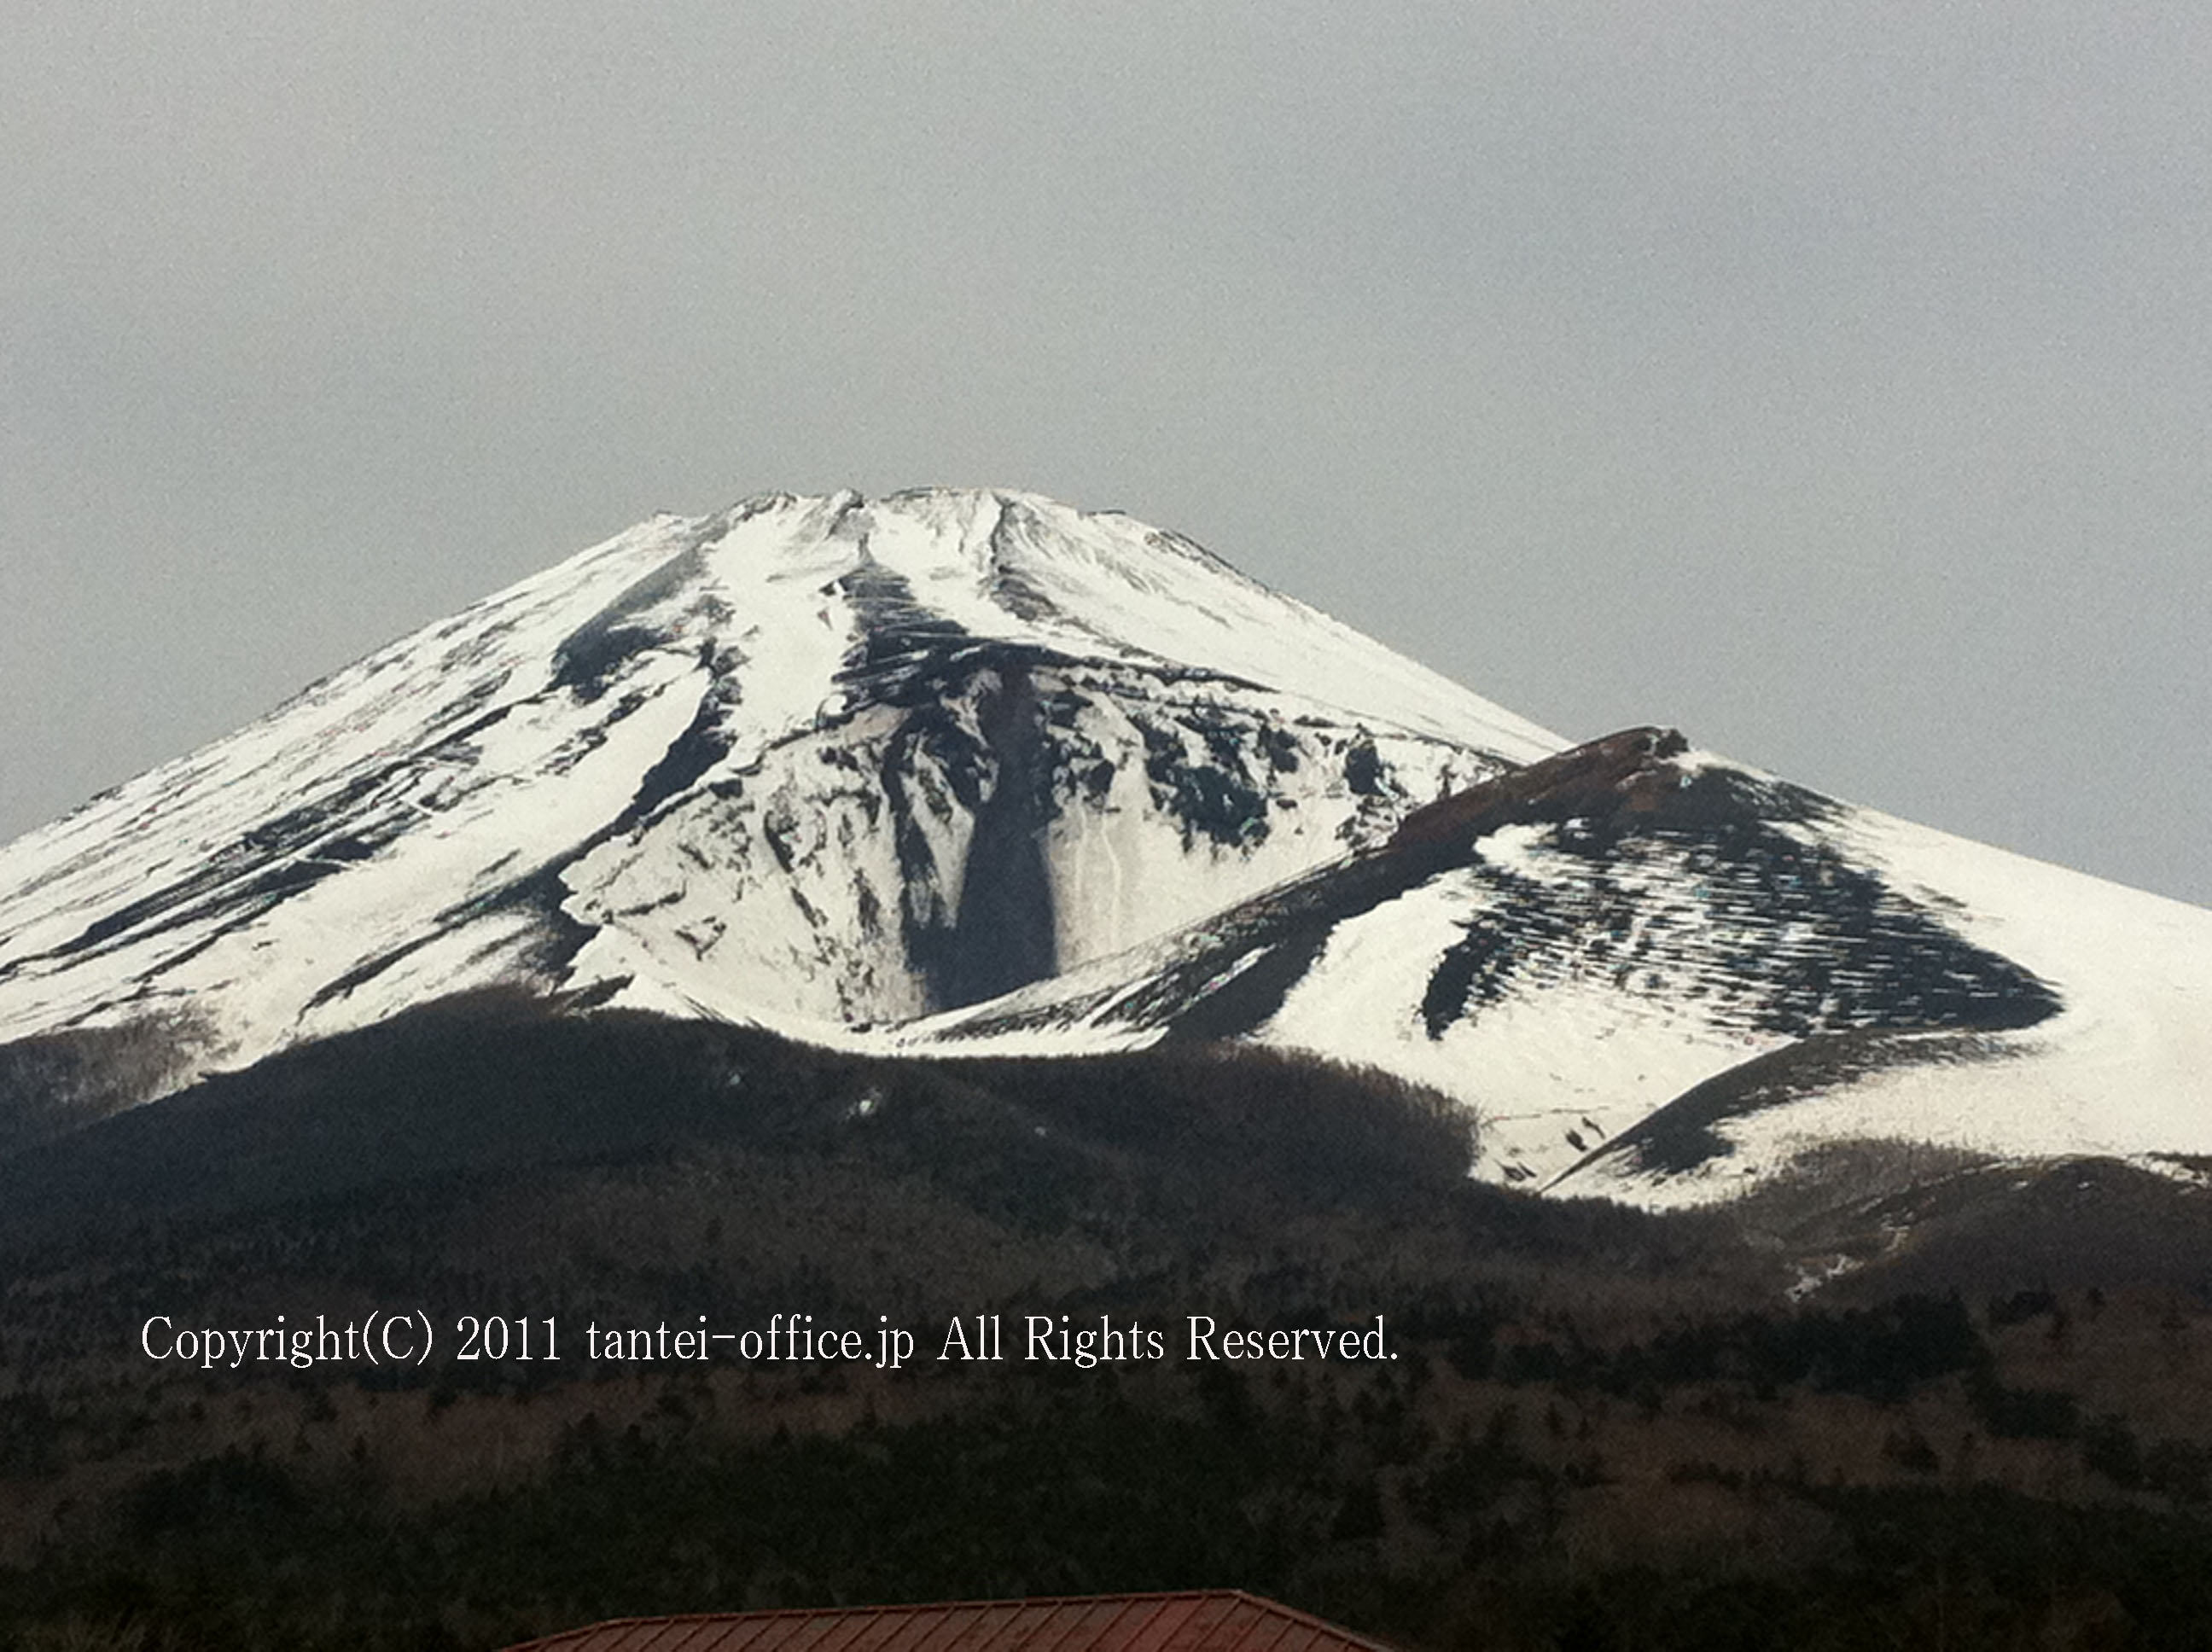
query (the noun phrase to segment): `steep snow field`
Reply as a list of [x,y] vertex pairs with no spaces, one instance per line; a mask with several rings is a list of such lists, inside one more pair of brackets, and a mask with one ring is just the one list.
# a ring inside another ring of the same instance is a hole
[[[902,1017],[1131,944],[1385,831],[1413,805],[1558,745],[1555,738],[1237,572],[1180,538],[1022,495],[937,490],[882,499],[763,497],[704,519],[657,518],[366,658],[236,734],[132,781],[0,851],[0,1039],[183,1011],[204,1023],[207,1060],[242,1063],[294,1039],[368,1023],[431,995],[514,978],[662,1008],[697,1008],[829,1036],[850,1022]],[[1019,900],[982,900],[1003,882]]]
[[2144,1159],[2212,1155],[2212,913],[1865,810],[1852,810],[1835,827],[1838,845],[1937,909],[1965,938],[2034,972],[2060,999],[2058,1013],[2030,1027],[1981,1033],[1964,1050],[1934,1042],[1928,1060],[1886,1062],[1843,1082],[1771,1102],[1715,1126],[1731,1151],[1677,1174],[1655,1173],[1601,1154],[1567,1181],[1570,1187],[1656,1206],[1710,1201],[1786,1168],[1801,1154],[1842,1139],[1929,1143],[2008,1160],[2094,1155]]

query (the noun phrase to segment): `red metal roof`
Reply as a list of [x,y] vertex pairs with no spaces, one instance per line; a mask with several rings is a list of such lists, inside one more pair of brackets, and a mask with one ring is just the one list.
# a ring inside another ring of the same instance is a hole
[[1267,1600],[1235,1590],[1224,1590],[642,1618],[606,1622],[532,1641],[508,1652],[1393,1652],[1388,1646]]

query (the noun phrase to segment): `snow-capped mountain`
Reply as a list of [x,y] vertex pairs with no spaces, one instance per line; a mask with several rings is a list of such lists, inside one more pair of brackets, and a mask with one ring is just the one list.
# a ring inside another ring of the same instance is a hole
[[979,1054],[1127,1048],[1170,1039],[1237,1037],[1365,1063],[1439,1088],[1480,1113],[1485,1170],[1502,1179],[1660,1204],[1720,1198],[1848,1144],[1919,1144],[1994,1157],[2126,1155],[2170,1163],[2212,1151],[2212,914],[1840,803],[1701,752],[1669,730],[1630,731],[1526,766],[1413,813],[1389,836],[1121,957],[894,1033],[896,1047]]
[[1407,810],[1558,747],[1556,738],[1234,570],[1189,542],[1130,520],[1006,492],[919,491],[884,499],[760,497],[701,519],[659,517],[342,670],[241,732],[140,777],[0,851],[0,1038],[136,1026],[196,1047],[140,1087],[161,1089],[209,1060],[230,1065],[469,986],[516,980],[610,1001],[755,1020],[811,1036],[978,1000],[1144,940],[1390,831]]
[[612,1004],[757,1023],[802,1038],[908,1054],[1070,1054],[1183,1039],[1240,1038],[1371,1066],[1442,1090],[1479,1113],[1485,1175],[1658,1204],[1725,1196],[1842,1149],[1907,1142],[1996,1158],[2112,1153],[2169,1165],[2212,1151],[2212,914],[1829,800],[1645,728],[1575,747],[1249,579],[1179,537],[1021,494],[933,490],[884,498],[763,496],[700,519],[659,517],[368,657],[234,735],[108,793],[0,853],[0,1148],[278,1049],[469,988],[518,982],[580,1007]]

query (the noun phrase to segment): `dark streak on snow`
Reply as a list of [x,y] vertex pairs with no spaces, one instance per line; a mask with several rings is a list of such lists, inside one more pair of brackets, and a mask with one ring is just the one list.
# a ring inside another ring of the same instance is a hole
[[641,778],[629,802],[608,829],[608,835],[632,829],[643,823],[665,804],[681,794],[728,756],[733,744],[726,727],[727,714],[742,699],[738,671],[744,657],[735,650],[717,652],[710,642],[702,645],[701,658],[713,686],[702,695],[691,721]]
[[[326,795],[258,823],[189,875],[115,909],[40,957],[58,959],[92,951],[158,923],[169,930],[246,910],[248,920],[403,835],[409,820],[405,810],[397,806],[363,820],[359,808],[417,773],[441,763],[473,762],[475,751],[466,743],[507,714],[507,708],[499,708],[445,735],[432,744],[348,779]],[[470,697],[477,704],[484,697],[480,689]]]
[[707,570],[706,550],[752,511],[742,508],[703,519],[686,537],[684,547],[636,580],[562,640],[555,650],[552,686],[571,691],[582,701],[592,701],[605,691],[617,666],[641,653],[672,641],[662,632],[631,623],[633,616],[665,602],[703,577]]
[[[1679,1001],[1700,1000],[1706,1018],[1754,1032],[1801,1038],[1858,1029],[2014,1028],[2033,1024],[2059,1009],[2057,995],[2027,970],[1958,936],[1929,910],[1820,842],[1804,843],[1774,823],[1815,818],[1825,800],[1719,769],[1698,772],[1647,813],[1624,812],[1559,823],[1547,836],[1565,878],[1540,883],[1476,859],[1465,874],[1492,896],[1433,970],[1421,1008],[1431,1039],[1468,1014],[1527,989],[1571,977],[1608,979],[1619,991]],[[1695,914],[1671,912],[1638,892],[1651,884],[1690,893]]]
[[978,720],[985,745],[994,759],[991,787],[975,809],[956,921],[930,981],[932,999],[948,1009],[982,1001],[1058,972],[1055,911],[1043,849],[1044,835],[1055,811],[1036,691],[1026,671],[1018,667],[979,700]]
[[2007,1048],[1985,1030],[1961,1029],[1911,1029],[1866,1028],[1813,1036],[1751,1059],[1699,1083],[1580,1159],[1549,1184],[1556,1187],[1599,1162],[1618,1162],[1635,1170],[1665,1175],[1680,1174],[1734,1152],[1731,1145],[1714,1127],[1894,1066],[2005,1059]]

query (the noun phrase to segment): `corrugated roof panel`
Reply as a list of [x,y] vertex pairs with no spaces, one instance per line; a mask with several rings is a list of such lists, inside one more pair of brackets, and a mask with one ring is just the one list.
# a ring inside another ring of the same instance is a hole
[[1168,1652],[1170,1649],[1192,1644],[1194,1636],[1202,1637],[1209,1625],[1218,1618],[1222,1604],[1231,1597],[1184,1595],[1158,1601],[1116,1628],[1125,1629],[1128,1637],[1115,1652]]
[[832,1646],[857,1640],[865,1644],[873,1626],[869,1613],[821,1613],[803,1615],[781,1614],[766,1631],[758,1652],[830,1652]]
[[1262,1613],[1254,1603],[1239,1602],[1242,1611],[1234,1629],[1238,1645],[1247,1652],[1284,1652],[1291,1647],[1304,1649],[1310,1639],[1310,1627],[1285,1614]]
[[917,1652],[933,1631],[939,1626],[939,1613],[918,1613],[892,1608],[870,1614],[862,1627],[861,1637],[855,1643],[857,1652]]
[[849,1613],[828,1618],[828,1630],[811,1643],[811,1652],[872,1652],[886,1640],[895,1614],[886,1613]]
[[639,1652],[741,1652],[757,1635],[748,1637],[741,1631],[734,1637],[729,1632],[732,1627],[729,1620],[704,1617],[683,1620],[680,1637],[665,1643],[647,1642]]
[[1249,1597],[1233,1595],[1205,1600],[1188,1627],[1192,1652],[1242,1652],[1255,1643],[1265,1643],[1278,1633],[1274,1617]]
[[609,1622],[531,1642],[509,1652],[1391,1652],[1380,1643],[1276,1603],[1237,1591],[1191,1591],[1170,1594],[1058,1598],[643,1619]]
[[[988,1637],[1001,1615],[975,1603],[962,1603],[941,1607],[920,1609],[913,1613],[898,1642],[898,1652],[953,1652],[953,1649],[968,1649]],[[1010,1603],[1008,1612],[1028,1603]]]
[[979,1625],[979,1638],[973,1643],[959,1642],[963,1652],[1047,1652],[1066,1637],[1067,1611],[1065,1603],[1046,1600],[1022,1601],[1016,1609],[992,1613],[994,1623]]
[[[1175,1610],[1176,1601],[1137,1597],[1101,1597],[1058,1602],[1054,1634],[1049,1644],[1050,1652],[1134,1652],[1146,1643],[1146,1625],[1151,1616],[1163,1610]],[[1021,1652],[1047,1652],[1047,1643],[1041,1642],[1033,1649],[1025,1645]]]
[[1323,1652],[1325,1639],[1319,1625],[1301,1622],[1285,1616],[1273,1619],[1267,1625],[1255,1625],[1253,1637],[1243,1643],[1246,1652]]

